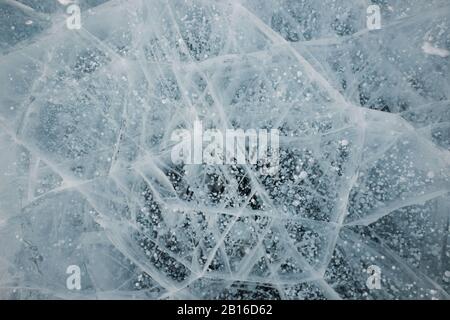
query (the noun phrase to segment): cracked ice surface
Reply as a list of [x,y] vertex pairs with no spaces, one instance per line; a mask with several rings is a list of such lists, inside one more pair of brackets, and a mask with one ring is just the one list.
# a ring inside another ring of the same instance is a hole
[[[450,291],[449,199],[450,131],[450,58],[444,54],[450,49],[450,3],[446,0],[415,1],[409,0],[341,0],[143,1],[79,1],[82,11],[82,29],[70,30],[65,27],[64,6],[56,1],[1,0],[0,11],[0,297],[14,299],[40,298],[263,299],[448,299]],[[170,158],[172,132],[179,127],[190,128],[196,119],[216,128],[278,128],[280,132],[280,168],[275,176],[265,176],[253,165],[228,166],[174,165]],[[373,2],[382,9],[382,30],[366,30],[366,7]],[[81,290],[66,289],[67,266],[78,265],[81,270]],[[370,290],[366,285],[369,265],[381,267],[381,290]]]

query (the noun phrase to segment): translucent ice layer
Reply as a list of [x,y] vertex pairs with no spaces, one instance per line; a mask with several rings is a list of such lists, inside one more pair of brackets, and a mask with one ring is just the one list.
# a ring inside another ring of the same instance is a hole
[[[450,80],[450,4],[448,0],[415,1],[411,0],[243,0],[237,1],[127,0],[81,0],[75,3],[81,10],[81,29],[67,27],[69,0],[0,0],[0,298],[15,299],[45,298],[234,299],[449,299],[450,290]],[[180,128],[190,128],[197,119],[210,128],[280,129],[280,162],[276,175],[263,175],[260,165],[175,165],[171,160],[171,133]],[[381,14],[380,29],[368,29],[367,6],[377,5]],[[79,266],[80,288],[70,288],[68,266]],[[379,286],[371,286],[373,277],[379,277]]]

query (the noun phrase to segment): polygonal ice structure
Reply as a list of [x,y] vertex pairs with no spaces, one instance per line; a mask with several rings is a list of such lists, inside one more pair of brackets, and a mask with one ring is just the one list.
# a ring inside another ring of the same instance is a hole
[[[381,30],[366,29],[366,1],[297,0],[187,1],[176,0],[80,1],[82,29],[74,30],[66,28],[65,1],[0,1],[0,251],[0,298],[69,298],[306,299],[448,298],[450,289],[449,212],[450,163],[449,58],[445,53],[450,47],[450,7],[447,1],[372,0],[382,12]],[[191,128],[196,119],[214,128],[276,128],[280,130],[280,164],[275,176],[261,174],[259,165],[174,165],[171,160],[171,133],[178,128]],[[81,269],[81,290],[68,290],[66,269],[73,264]],[[367,288],[369,266],[378,266],[381,272],[381,288]]]

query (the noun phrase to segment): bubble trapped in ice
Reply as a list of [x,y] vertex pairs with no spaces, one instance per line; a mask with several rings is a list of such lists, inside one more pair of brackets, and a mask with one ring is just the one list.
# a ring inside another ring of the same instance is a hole
[[[450,7],[447,0],[418,1],[396,0],[358,2],[347,0],[258,1],[254,0],[226,1],[77,1],[81,15],[76,29],[66,25],[68,1],[11,1],[0,2],[0,297],[11,299],[49,298],[320,299],[448,299],[450,288],[449,201],[450,130],[449,93]],[[195,120],[201,120],[207,129],[279,129],[279,162],[275,175],[264,174],[263,163],[231,165],[174,164],[170,159],[172,131],[191,128]],[[367,29],[367,7],[370,3],[380,8],[380,28]],[[68,266],[78,267],[77,291],[66,288]],[[367,287],[368,278],[376,276],[374,287]]]

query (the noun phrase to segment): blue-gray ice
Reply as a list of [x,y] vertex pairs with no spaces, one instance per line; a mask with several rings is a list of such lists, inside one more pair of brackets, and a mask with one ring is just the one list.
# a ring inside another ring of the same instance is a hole
[[[194,0],[79,0],[81,29],[67,28],[69,0],[0,0],[0,299],[110,299],[448,299],[450,295],[450,6],[449,0]],[[280,130],[280,164],[276,175],[263,175],[257,165],[174,165],[170,159],[172,131],[189,127],[198,119],[215,128],[276,128]],[[372,4],[380,7],[381,29],[368,29],[367,7]],[[80,269],[80,290],[68,287],[68,267],[75,265]],[[380,276],[379,287],[371,287],[373,276]],[[370,273],[374,265],[380,273]]]

